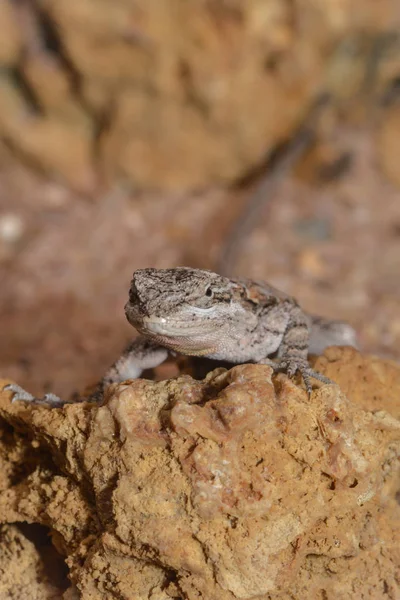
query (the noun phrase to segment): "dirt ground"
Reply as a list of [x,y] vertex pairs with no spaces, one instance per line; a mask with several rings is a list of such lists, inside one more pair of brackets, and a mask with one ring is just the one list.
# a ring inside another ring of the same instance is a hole
[[[96,381],[119,353],[133,332],[125,319],[123,309],[132,272],[139,267],[188,265],[214,269],[232,223],[243,208],[253,187],[228,190],[212,190],[194,195],[134,195],[121,189],[105,193],[94,200],[80,197],[56,182],[43,179],[15,163],[3,148],[1,156],[0,187],[0,370],[2,377],[10,377],[37,395],[50,390],[65,396]],[[336,138],[347,165],[333,177],[324,175],[324,148],[320,149],[319,160],[304,160],[292,174],[280,183],[273,198],[266,204],[258,224],[241,249],[235,273],[265,280],[296,296],[308,311],[347,320],[357,328],[364,351],[388,358],[400,360],[400,191],[388,182],[380,170],[373,131],[365,128],[342,128]]]

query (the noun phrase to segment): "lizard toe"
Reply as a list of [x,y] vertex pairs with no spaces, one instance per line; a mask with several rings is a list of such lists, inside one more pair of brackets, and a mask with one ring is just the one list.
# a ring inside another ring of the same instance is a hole
[[310,397],[310,396],[312,392],[312,386],[311,381],[309,376],[306,372],[302,372],[302,376],[306,389],[308,397]]
[[327,377],[318,372],[314,370],[309,366],[308,362],[299,360],[283,360],[278,363],[279,370],[284,370],[289,377],[294,377],[298,371],[299,372],[304,382],[308,395],[310,396],[312,389],[311,379],[313,378],[326,384],[334,384],[334,382]]
[[3,391],[9,391],[13,392],[12,402],[22,401],[26,401],[30,402],[35,401],[35,397],[20,386],[16,384],[9,384],[3,387]]
[[312,378],[326,384],[332,384],[337,385],[333,381],[316,371],[315,371],[308,366],[307,368],[301,370],[301,374],[306,387],[307,393],[309,397],[312,391],[312,387],[310,379]]
[[12,403],[22,401],[31,403],[36,404],[42,404],[47,405],[53,407],[61,406],[65,404],[63,400],[54,394],[50,393],[46,394],[43,398],[37,398],[23,388],[17,384],[9,384],[5,386],[4,385],[3,390],[13,392]]
[[305,368],[302,364],[298,362],[294,362],[290,361],[287,365],[286,370],[288,377],[292,377],[295,376],[296,372],[299,371],[303,374],[303,372]]
[[56,395],[52,393],[46,393],[42,399],[38,399],[38,403],[48,405],[52,407],[59,407],[65,405],[67,402]]
[[326,384],[332,384],[337,385],[334,381],[323,375],[317,371],[313,370],[309,366],[307,370],[307,375]]

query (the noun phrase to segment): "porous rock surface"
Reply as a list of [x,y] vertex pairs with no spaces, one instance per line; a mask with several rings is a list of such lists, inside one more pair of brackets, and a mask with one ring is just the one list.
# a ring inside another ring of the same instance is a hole
[[[8,543],[4,536],[24,539],[16,523],[25,521],[49,528],[55,552],[66,558],[71,584],[60,596],[66,600],[171,600],[270,600],[397,599],[400,595],[400,510],[395,498],[399,486],[400,414],[400,366],[361,355],[354,350],[331,348],[316,362],[318,368],[341,384],[316,388],[309,400],[302,389],[282,375],[272,378],[269,366],[241,365],[230,370],[216,369],[200,382],[185,374],[174,380],[156,382],[141,379],[109,387],[102,407],[85,402],[56,409],[10,402],[10,395],[4,392],[0,399],[1,432],[0,445],[1,470],[0,515],[4,531],[0,539],[0,557]],[[0,566],[0,598],[19,598],[16,587],[28,579],[33,599],[54,598],[54,585],[27,573],[37,573],[42,566],[31,547],[31,559],[8,561],[6,570]]]

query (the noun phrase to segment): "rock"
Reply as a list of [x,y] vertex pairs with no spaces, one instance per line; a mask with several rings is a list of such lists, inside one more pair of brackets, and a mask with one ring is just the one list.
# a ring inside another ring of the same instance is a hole
[[400,130],[400,108],[397,102],[395,105],[386,110],[377,133],[377,145],[379,162],[382,170],[389,180],[398,187],[400,187],[400,177],[397,160],[398,154],[400,150],[399,134]]
[[[277,146],[292,136],[321,92],[333,91],[333,95],[358,96],[370,62],[367,54],[379,36],[390,35],[399,23],[397,2],[390,0],[378,3],[358,1],[327,0],[321,5],[309,0],[291,2],[256,0],[249,2],[214,0],[207,2],[160,0],[156,2],[118,0],[102,2],[100,11],[96,0],[39,0],[35,3],[0,0],[1,61],[8,67],[0,78],[11,75],[21,100],[25,100],[32,110],[39,110],[43,131],[43,143],[31,143],[27,150],[23,136],[0,131],[17,155],[45,169],[53,176],[62,176],[70,185],[86,190],[87,152],[91,151],[97,177],[101,180],[104,174],[110,184],[120,180],[136,189],[190,190],[234,182],[260,166]],[[66,138],[57,144],[57,158],[52,162],[43,147],[49,145],[49,155],[55,151],[47,132],[49,127],[65,132]],[[354,45],[360,37],[368,41],[367,48],[355,53]],[[13,131],[24,131],[25,121],[22,114]],[[56,114],[61,124],[47,125],[47,119]],[[80,179],[70,167],[71,155],[75,155],[76,169]],[[0,106],[5,104],[1,97],[8,92],[0,86]],[[68,135],[69,125],[74,132],[73,140]],[[345,49],[335,57],[346,39]],[[14,107],[7,108],[14,116]]]
[[325,275],[327,270],[327,266],[324,261],[317,249],[311,246],[305,248],[300,251],[297,257],[297,263],[299,271],[306,276],[317,279],[321,278]]
[[[40,552],[30,540],[14,525],[1,525],[0,530],[0,598],[10,600],[34,600],[58,600],[62,595],[64,587],[55,585],[52,581]],[[50,565],[52,560],[48,557]]]
[[[0,513],[3,524],[25,521],[49,527],[56,550],[67,559],[72,585],[63,599],[194,600],[201,597],[210,600],[263,600],[363,598],[396,600],[400,593],[398,574],[400,563],[400,509],[394,498],[398,485],[400,366],[362,356],[352,349],[330,348],[317,362],[318,368],[341,384],[319,387],[308,400],[305,391],[281,374],[272,380],[270,366],[242,365],[229,370],[216,369],[200,382],[186,375],[166,381],[137,380],[109,387],[102,406],[83,403],[52,410],[44,406],[10,402],[8,392],[0,396],[0,412],[4,425],[0,454],[1,462]],[[8,586],[17,585],[18,574]]]
[[69,181],[70,186],[82,193],[91,194],[96,190],[98,183],[92,160],[91,122],[83,116],[70,121],[52,114],[46,116],[36,113],[26,102],[12,77],[8,74],[0,76],[0,134],[11,146],[18,147],[28,161],[45,172],[55,175],[60,175]]
[[18,22],[10,0],[0,0],[0,37],[1,41],[0,48],[0,67],[2,68],[12,66],[18,62],[22,49],[22,40],[21,31],[18,26]]

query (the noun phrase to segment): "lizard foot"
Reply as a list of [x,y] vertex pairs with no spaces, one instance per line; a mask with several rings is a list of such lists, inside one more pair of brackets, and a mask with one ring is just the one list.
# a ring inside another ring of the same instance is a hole
[[16,384],[9,384],[4,386],[3,390],[13,392],[12,402],[22,401],[29,402],[33,404],[38,404],[47,405],[53,407],[58,407],[63,406],[66,402],[54,394],[50,393],[44,395],[43,398],[37,398],[25,390],[20,386]]
[[305,384],[308,396],[310,396],[312,391],[311,378],[313,378],[327,384],[336,384],[333,381],[311,368],[307,361],[295,359],[285,359],[283,358],[275,362],[269,359],[265,359],[259,362],[262,364],[266,364],[272,367],[276,371],[284,371],[289,377],[293,377],[299,371]]

